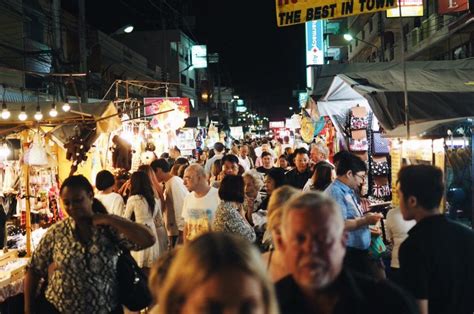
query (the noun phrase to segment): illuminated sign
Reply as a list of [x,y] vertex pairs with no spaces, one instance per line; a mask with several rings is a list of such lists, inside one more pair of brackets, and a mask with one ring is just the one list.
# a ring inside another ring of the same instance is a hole
[[441,14],[449,14],[457,12],[461,12],[469,10],[469,1],[467,0],[438,0],[438,13]]
[[205,45],[196,45],[191,47],[191,58],[192,66],[195,68],[207,68],[207,46]]
[[247,107],[243,106],[237,106],[236,108],[236,112],[238,112],[242,113],[247,111]]
[[306,65],[311,65],[324,64],[324,49],[323,26],[323,21],[312,21],[306,23]]
[[285,128],[285,121],[271,121],[269,122],[269,126],[271,129],[280,128]]
[[[423,16],[424,7],[423,6],[423,0],[401,0],[401,5],[402,17],[410,17]],[[387,10],[387,18],[398,17],[400,16],[400,8],[396,7],[398,8]],[[399,5],[400,4],[400,0],[398,0]]]
[[396,0],[275,0],[276,6],[276,12],[277,24],[279,27],[305,23],[311,21],[326,19],[343,18],[349,16],[367,13],[372,13],[397,7]]

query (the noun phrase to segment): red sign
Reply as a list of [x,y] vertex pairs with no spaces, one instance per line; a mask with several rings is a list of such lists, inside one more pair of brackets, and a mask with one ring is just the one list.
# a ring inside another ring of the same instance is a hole
[[189,98],[183,98],[173,97],[169,98],[159,97],[156,97],[152,98],[144,98],[145,111],[145,115],[152,115],[160,112],[160,106],[163,102],[168,101],[170,101],[174,103],[178,106],[178,110],[188,115],[189,117],[190,111],[190,103]]
[[155,98],[144,98],[145,112],[145,116],[150,116],[155,115],[149,124],[154,128],[159,128],[164,131],[169,130],[177,130],[185,125],[185,119],[189,117],[190,113],[190,103],[189,98],[166,98],[159,97]]
[[438,0],[438,13],[441,14],[448,14],[452,13],[465,11],[469,10],[469,0]]

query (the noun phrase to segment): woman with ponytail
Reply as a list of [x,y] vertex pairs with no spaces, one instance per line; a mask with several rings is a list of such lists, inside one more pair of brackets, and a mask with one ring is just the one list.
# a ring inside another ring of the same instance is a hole
[[[123,313],[122,307],[119,301],[117,274],[117,262],[121,252],[120,245],[132,250],[141,250],[152,246],[155,241],[153,233],[146,227],[115,215],[109,215],[103,205],[98,200],[94,198],[93,187],[85,177],[80,175],[67,178],[63,183],[60,190],[60,195],[63,207],[70,217],[50,227],[34,252],[29,264],[25,280],[25,313]],[[47,280],[44,302],[35,304],[36,294],[41,279]]]

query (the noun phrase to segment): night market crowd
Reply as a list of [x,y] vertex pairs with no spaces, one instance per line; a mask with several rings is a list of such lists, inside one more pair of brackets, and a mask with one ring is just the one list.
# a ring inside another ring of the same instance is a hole
[[441,169],[427,165],[412,165],[401,168],[396,183],[400,205],[387,213],[385,226],[391,250],[387,267],[382,260],[388,258],[373,253],[374,240],[380,239],[382,214],[373,212],[361,189],[367,175],[367,164],[351,152],[341,151],[330,158],[328,149],[323,143],[314,143],[307,147],[295,147],[286,139],[233,142],[230,148],[217,141],[210,150],[202,151],[192,160],[182,156],[177,147],[143,165],[128,177],[118,177],[106,170],[97,173],[94,188],[84,176],[70,176],[62,183],[60,194],[68,218],[52,226],[36,248],[29,264],[25,284],[25,313],[127,313],[119,286],[121,258],[128,250],[148,282],[151,298],[146,313],[404,313],[474,313],[474,232],[440,214],[439,206],[444,194],[443,175]]

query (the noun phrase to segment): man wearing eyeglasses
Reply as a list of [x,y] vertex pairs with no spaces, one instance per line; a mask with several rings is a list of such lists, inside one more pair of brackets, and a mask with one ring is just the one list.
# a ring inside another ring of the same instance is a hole
[[366,179],[367,166],[365,162],[357,156],[350,153],[343,155],[337,164],[336,169],[337,178],[325,191],[339,206],[345,221],[345,229],[348,233],[347,246],[347,250],[344,262],[346,266],[354,271],[372,276],[376,275],[375,265],[369,258],[368,251],[371,240],[371,236],[369,226],[377,223],[383,216],[380,214],[374,214],[370,213],[365,215],[356,192],[359,191]]

